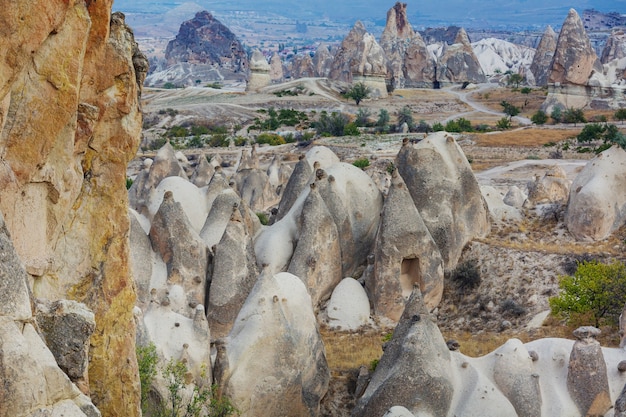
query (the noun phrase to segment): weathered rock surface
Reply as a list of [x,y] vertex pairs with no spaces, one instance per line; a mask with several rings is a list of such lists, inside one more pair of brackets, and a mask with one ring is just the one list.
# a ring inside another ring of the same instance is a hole
[[523,217],[522,213],[520,209],[507,204],[504,202],[504,198],[496,188],[489,186],[480,186],[481,192],[487,204],[491,218],[495,222],[521,221]]
[[581,415],[592,416],[603,416],[612,406],[607,375],[607,370],[601,347],[596,338],[600,331],[593,327],[581,327],[573,332],[578,340],[573,344],[568,368],[567,385],[568,390],[573,400],[577,405]]
[[613,146],[590,161],[575,179],[571,187],[565,218],[565,223],[569,231],[578,239],[603,240],[626,222],[626,151],[617,146]]
[[387,71],[387,59],[383,50],[373,35],[367,32],[363,24],[358,20],[355,25],[344,39],[339,49],[335,55],[329,76],[329,78],[342,81],[351,82],[357,77],[359,81],[364,82],[372,88],[372,95],[376,97],[386,97],[387,93],[384,81]]
[[414,286],[418,286],[424,295],[424,301],[428,309],[433,309],[440,302],[443,292],[443,264],[441,255],[437,246],[420,215],[402,178],[398,173],[394,172],[391,186],[382,211],[374,251],[374,273],[365,285],[371,297],[375,314],[388,318],[395,322],[400,319],[406,303],[412,292]]
[[279,83],[284,81],[284,70],[282,61],[280,57],[276,52],[271,57],[269,62],[270,66],[270,78],[272,83]]
[[562,204],[566,203],[570,192],[571,183],[563,169],[557,166],[552,168],[542,177],[535,178],[535,181],[528,184],[528,201],[532,204],[546,204],[555,203]]
[[320,77],[328,77],[331,70],[333,60],[333,56],[328,48],[326,44],[321,44],[316,50],[312,60],[315,76]]
[[445,133],[435,133],[413,146],[406,140],[396,158],[396,165],[427,228],[440,250],[445,270],[453,270],[466,243],[476,237],[488,235],[490,226],[488,209],[467,159],[454,139]]
[[356,330],[362,326],[370,324],[370,305],[368,297],[362,285],[353,278],[348,277],[343,279],[335,288],[327,305],[326,312],[328,323],[331,328],[335,328],[343,330]]
[[302,155],[295,167],[286,185],[280,201],[275,219],[277,221],[283,218],[285,214],[289,211],[300,194],[305,188],[308,185],[309,181],[313,181],[312,177],[313,173],[311,165],[305,156]]
[[387,21],[380,40],[380,44],[388,60],[388,72],[387,76],[393,88],[418,87],[432,88],[435,80],[436,69],[434,60],[428,51],[426,45],[420,35],[412,29],[406,14],[406,3],[397,2],[387,13]]
[[626,33],[622,30],[614,30],[606,41],[605,47],[603,48],[600,60],[602,64],[606,64],[614,60],[618,60],[626,57]]
[[393,406],[402,406],[415,415],[440,416],[447,416],[451,406],[454,388],[450,358],[450,353],[440,332],[422,301],[420,293],[416,289],[407,303],[401,319],[394,331],[393,337],[387,346],[370,382],[362,397],[358,401],[351,416],[356,417],[382,416]]
[[297,243],[287,271],[302,279],[311,297],[314,311],[318,311],[321,302],[326,301],[337,284],[342,280],[341,247],[339,241],[339,236],[336,224],[317,188],[316,183],[310,185],[310,191],[303,205],[300,220],[300,231]]
[[292,61],[291,72],[291,77],[292,79],[313,77],[317,76],[313,62],[311,57],[307,52],[306,54],[294,56]]
[[460,28],[453,44],[445,46],[442,54],[437,61],[437,80],[441,85],[462,83],[466,82],[475,83],[483,83],[487,81],[486,77],[478,60],[473,50],[467,34],[463,28]]
[[258,91],[262,88],[270,85],[272,80],[270,74],[271,68],[262,52],[255,48],[250,58],[249,64],[250,68],[250,74],[246,88],[246,91]]
[[547,85],[551,67],[557,45],[557,36],[552,27],[548,25],[545,30],[537,47],[530,69],[535,79],[535,84],[538,86],[543,86]]
[[261,275],[241,310],[229,335],[218,347],[215,369],[216,381],[244,417],[249,416],[269,415],[292,416],[318,415],[320,400],[326,392],[330,376],[309,295],[302,281],[290,273],[280,273],[276,275]]
[[577,13],[574,9],[570,9],[569,13],[562,26],[560,31],[548,80],[549,83],[553,83],[583,85],[587,85],[589,79],[593,71],[603,72],[599,61],[586,33],[583,23]]
[[165,57],[168,65],[183,62],[214,65],[237,72],[248,70],[248,59],[243,47],[234,34],[208,11],[202,11],[197,13],[193,19],[183,22],[175,39],[169,42],[165,52]]
[[[126,165],[135,152],[140,139],[141,119],[138,98],[147,61],[139,51],[122,13],[111,14],[111,0],[95,2],[16,2],[0,11],[4,34],[0,39],[0,103],[4,103],[0,137],[3,160],[0,193],[0,207],[20,258],[34,278],[32,290],[35,296],[52,300],[69,299],[85,303],[96,315],[96,329],[91,339],[89,378],[92,398],[105,415],[139,416],[139,385],[135,357],[132,309],[135,296],[128,263],[128,222],[125,182]],[[37,365],[24,349],[29,325],[15,335],[14,355],[24,355],[19,372],[3,380],[28,385],[39,392],[34,397],[13,395],[10,406],[19,411],[7,415],[19,415],[34,406],[45,391],[45,378],[37,369],[48,369],[53,360]],[[25,378],[33,375],[42,375],[37,385]],[[53,388],[55,376],[50,374],[49,385]],[[51,394],[49,398],[62,398]]]

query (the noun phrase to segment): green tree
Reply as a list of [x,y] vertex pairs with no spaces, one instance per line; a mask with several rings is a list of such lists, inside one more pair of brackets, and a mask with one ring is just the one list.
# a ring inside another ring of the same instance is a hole
[[390,121],[390,117],[389,112],[385,109],[380,109],[378,118],[377,123],[376,123],[378,127],[384,128],[388,127]]
[[510,121],[512,117],[516,116],[520,113],[520,109],[512,104],[506,101],[503,101],[499,104],[503,107],[503,111],[509,118]]
[[402,126],[405,122],[406,123],[410,131],[414,129],[414,122],[412,112],[409,106],[405,106],[399,110],[397,114],[397,123],[398,127]]
[[506,130],[511,128],[511,122],[509,118],[505,117],[504,117],[497,121],[496,126],[498,129],[502,130]]
[[587,143],[597,141],[602,139],[606,131],[606,124],[603,125],[598,123],[591,123],[586,125],[585,125],[581,131],[577,136],[577,141],[580,143]]
[[517,73],[513,73],[515,74],[510,74],[508,80],[508,85],[513,85],[514,88],[518,88],[521,83],[525,80],[523,76]]
[[563,115],[562,114],[562,108],[558,106],[557,106],[555,107],[554,107],[550,115],[551,118],[553,119],[554,123],[561,123]]
[[548,116],[543,110],[539,110],[531,116],[531,120],[534,124],[538,125],[542,125],[546,123],[548,120]]
[[352,85],[351,88],[343,95],[347,98],[355,100],[356,105],[359,106],[360,102],[365,99],[369,98],[371,94],[371,88],[361,81]]
[[588,324],[598,326],[603,325],[618,326],[619,317],[626,302],[626,267],[623,263],[617,262],[610,264],[603,264],[596,261],[580,263],[573,276],[560,276],[559,285],[561,291],[559,295],[548,300],[553,314],[565,318],[569,324],[580,325]]
[[626,108],[619,108],[614,114],[614,119],[619,121],[623,123],[624,120],[626,120]]
[[326,136],[343,136],[345,127],[349,122],[348,116],[342,113],[336,112],[332,112],[330,116],[326,112],[322,112],[318,121],[314,122],[312,125],[316,130],[319,135]]
[[137,346],[136,351],[136,355],[138,364],[141,388],[141,405],[142,413],[145,414],[148,412],[148,397],[152,384],[158,373],[158,357],[156,351],[156,346],[151,342],[148,346]]
[[563,121],[566,123],[572,123],[576,126],[577,123],[586,123],[586,119],[583,110],[581,109],[567,108],[563,114]]

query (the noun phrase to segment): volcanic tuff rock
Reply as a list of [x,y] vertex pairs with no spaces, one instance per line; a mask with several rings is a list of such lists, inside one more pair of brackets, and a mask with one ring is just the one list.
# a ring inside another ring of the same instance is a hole
[[570,190],[569,199],[565,216],[565,223],[569,231],[579,240],[587,239],[596,240],[603,240],[626,222],[626,151],[615,145],[592,159],[575,178]]
[[246,91],[257,91],[271,83],[271,79],[270,72],[271,68],[262,52],[255,48],[250,59],[249,66],[250,64],[250,74],[246,88]]
[[202,11],[197,13],[193,19],[183,22],[175,39],[169,42],[165,52],[165,57],[169,66],[182,62],[187,62],[197,64],[209,64],[214,65],[237,72],[248,70],[248,59],[242,45],[236,37],[230,30],[207,11]]
[[626,57],[626,33],[622,30],[614,30],[611,34],[607,40],[604,48],[601,55],[601,63],[606,64],[613,60],[622,58]]
[[363,82],[370,83],[373,90],[372,95],[384,97],[387,95],[384,79],[387,72],[387,59],[383,50],[373,35],[367,32],[363,24],[358,20],[343,41],[334,58],[329,77],[336,80],[352,82],[356,76]]
[[599,61],[586,33],[582,22],[578,14],[574,9],[570,9],[567,17],[564,22],[560,31],[549,77],[547,82],[565,84],[586,85],[593,71],[602,72]]
[[[90,341],[89,381],[92,399],[105,415],[139,416],[139,385],[135,353],[132,308],[135,296],[128,263],[128,237],[127,195],[125,187],[126,166],[138,147],[142,123],[139,102],[140,85],[147,62],[139,50],[121,13],[111,14],[112,0],[94,2],[70,1],[16,1],[0,10],[3,32],[0,42],[0,117],[2,160],[0,206],[17,252],[31,275],[34,296],[54,300],[66,298],[85,303],[95,314],[96,329]],[[34,404],[32,398],[14,395],[10,405],[20,411],[8,415],[21,415]],[[28,324],[18,337],[25,343],[26,338],[40,349],[39,358],[48,354]],[[38,373],[20,362],[20,372],[11,378],[16,384]],[[16,354],[29,356],[23,345],[16,344]]]
[[530,69],[535,79],[535,84],[538,86],[543,86],[547,85],[550,72],[550,70],[557,45],[557,36],[552,27],[548,25],[543,34],[535,53]]
[[415,87],[432,87],[435,80],[435,63],[424,42],[420,35],[412,29],[406,14],[406,3],[397,2],[387,13],[387,21],[380,40],[380,44],[385,53],[388,60],[388,72],[387,76],[394,88]]
[[463,28],[459,28],[453,44],[445,46],[442,54],[437,61],[437,81],[443,85],[467,82],[474,83],[483,83],[487,81],[480,64],[473,50],[467,34]]
[[284,78],[284,70],[282,61],[280,57],[276,52],[270,57],[270,78],[272,83],[278,83],[283,82]]
[[444,269],[448,271],[454,269],[465,244],[476,237],[488,235],[490,229],[489,212],[475,177],[463,152],[454,139],[442,131],[431,135],[414,146],[405,141],[396,159],[396,165],[406,184],[416,206],[430,233],[440,250],[444,263]]
[[328,77],[330,72],[333,60],[333,56],[328,48],[324,43],[317,48],[314,56],[313,57],[313,65],[315,73],[317,77]]
[[293,58],[290,71],[292,79],[301,78],[306,78],[313,77],[317,76],[313,62],[311,56],[307,53],[303,55],[297,55]]

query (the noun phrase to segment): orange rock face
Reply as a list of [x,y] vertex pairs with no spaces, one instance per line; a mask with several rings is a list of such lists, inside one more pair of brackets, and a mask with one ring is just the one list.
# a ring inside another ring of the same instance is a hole
[[89,376],[92,399],[104,416],[139,416],[139,384],[134,348],[134,327],[132,313],[135,295],[129,269],[127,195],[125,187],[126,165],[138,148],[141,129],[140,90],[147,64],[121,14],[111,14],[112,0],[9,0],[10,4],[0,8],[0,207],[18,253],[28,272],[34,296],[53,300],[67,298],[86,303],[96,316],[96,330],[91,340]]

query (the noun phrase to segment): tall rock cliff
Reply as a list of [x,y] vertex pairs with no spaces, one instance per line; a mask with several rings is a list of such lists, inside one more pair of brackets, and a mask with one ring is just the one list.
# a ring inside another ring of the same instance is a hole
[[11,4],[0,9],[1,33],[0,42],[0,147],[2,166],[0,174],[0,207],[15,248],[29,275],[29,284],[35,297],[53,300],[68,298],[85,303],[95,314],[96,328],[90,342],[89,386],[92,399],[105,416],[139,416],[139,385],[134,348],[135,331],[132,312],[135,296],[128,265],[128,236],[127,195],[125,187],[126,165],[136,151],[141,133],[140,93],[148,62],[138,49],[121,13],[111,13],[112,0],[93,1],[63,0],[11,0]]
[[408,20],[406,12],[406,3],[397,2],[387,13],[386,26],[381,36],[380,44],[384,51],[388,60],[388,72],[387,76],[393,88],[416,87],[432,87],[435,80],[435,63],[421,36],[413,30]]
[[530,67],[530,69],[535,79],[535,84],[538,86],[543,86],[547,85],[548,79],[553,58],[555,53],[557,42],[557,36],[551,26],[547,26],[543,34]]

